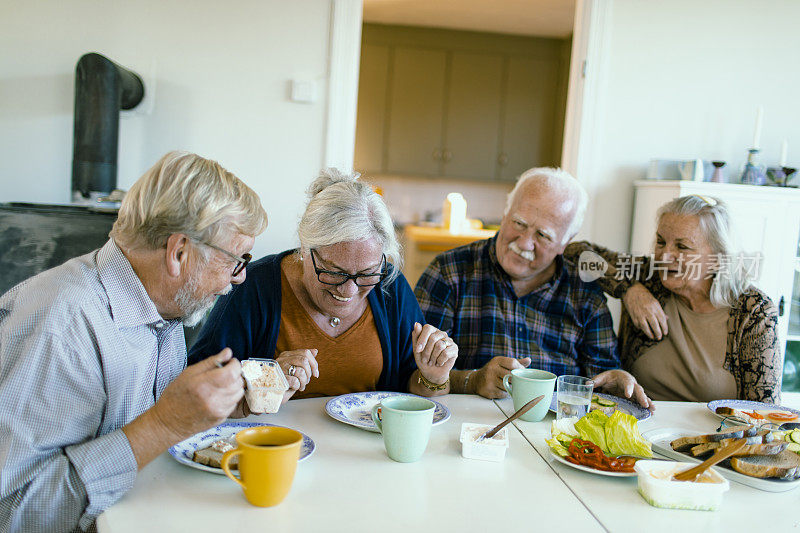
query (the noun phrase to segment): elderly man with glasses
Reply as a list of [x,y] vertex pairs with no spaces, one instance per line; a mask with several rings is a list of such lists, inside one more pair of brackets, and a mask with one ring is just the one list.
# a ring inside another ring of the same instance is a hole
[[96,517],[132,488],[138,470],[174,444],[223,421],[243,402],[241,367],[226,348],[202,363],[187,368],[183,324],[196,324],[219,296],[245,280],[245,269],[255,237],[266,228],[266,215],[255,192],[217,163],[189,153],[171,152],[164,156],[134,184],[124,200],[108,242],[98,250],[72,260],[21,283],[0,298],[0,448],[0,531],[67,531],[93,529]]
[[392,221],[385,204],[369,185],[330,168],[310,185],[309,202],[298,227],[300,248],[261,258],[249,267],[247,281],[219,300],[190,352],[190,361],[202,360],[223,347],[231,347],[237,358],[264,357],[277,359],[291,385],[286,397],[300,398],[379,390],[407,391],[426,396],[445,394],[450,391],[449,374],[459,349],[445,333],[424,323],[422,314],[411,289],[399,270],[401,259]]

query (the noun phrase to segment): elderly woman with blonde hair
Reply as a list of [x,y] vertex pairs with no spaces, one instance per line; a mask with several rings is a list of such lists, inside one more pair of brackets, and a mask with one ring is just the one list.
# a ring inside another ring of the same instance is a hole
[[750,284],[752,275],[747,263],[755,259],[738,253],[734,246],[730,218],[726,205],[715,198],[692,195],[674,199],[659,209],[654,255],[647,257],[631,257],[583,242],[570,244],[564,254],[576,258],[587,249],[596,252],[608,262],[609,268],[599,284],[607,293],[624,300],[619,335],[623,363],[653,400],[706,401],[731,398],[779,403],[782,371],[782,358],[777,342],[777,309],[768,296]]
[[379,390],[408,391],[428,397],[449,393],[449,374],[459,349],[444,332],[424,323],[423,315],[411,289],[399,270],[402,259],[392,220],[383,199],[356,175],[346,175],[332,168],[322,172],[308,189],[309,201],[298,227],[299,248],[262,258],[249,266],[247,280],[218,301],[190,352],[189,361],[197,361],[230,346],[236,358],[264,357],[277,359],[291,386],[286,397],[300,398]]

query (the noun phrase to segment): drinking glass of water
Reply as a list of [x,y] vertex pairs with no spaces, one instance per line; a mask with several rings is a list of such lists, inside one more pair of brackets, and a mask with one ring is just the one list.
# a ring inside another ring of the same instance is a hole
[[589,412],[593,390],[593,381],[585,377],[574,375],[563,375],[557,378],[556,386],[557,404],[557,409],[556,413],[557,419],[569,417],[581,417]]

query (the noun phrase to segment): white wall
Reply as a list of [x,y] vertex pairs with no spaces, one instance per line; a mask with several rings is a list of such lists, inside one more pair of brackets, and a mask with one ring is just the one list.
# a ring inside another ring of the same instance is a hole
[[[18,2],[0,0],[0,186],[0,201],[69,202],[70,192],[75,63],[84,52],[96,51],[141,74],[153,99],[149,114],[127,113],[120,125],[118,187],[126,189],[167,150],[186,149],[219,161],[257,191],[271,220],[268,229],[256,242],[254,257],[281,250],[296,244],[296,223],[305,201],[303,190],[323,165],[328,91],[331,0],[238,0],[234,3],[205,0],[70,1]],[[289,79],[316,80],[318,100],[311,105],[289,102]]]
[[761,161],[771,166],[778,163],[782,139],[789,139],[789,166],[800,167],[800,99],[797,92],[800,87],[800,1],[787,0],[666,0],[657,2],[637,0],[597,0],[594,6],[609,9],[604,19],[604,60],[587,68],[602,68],[602,72],[589,73],[601,77],[595,107],[599,117],[590,134],[594,146],[579,178],[587,184],[593,201],[582,232],[588,238],[617,249],[628,249],[633,197],[632,180],[643,178],[650,158],[681,159],[720,159],[728,162],[727,175],[738,176],[752,142],[757,105],[764,108]]

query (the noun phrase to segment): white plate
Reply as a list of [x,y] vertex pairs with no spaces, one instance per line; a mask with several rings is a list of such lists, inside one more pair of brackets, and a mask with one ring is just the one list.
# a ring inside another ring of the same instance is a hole
[[[326,402],[325,409],[329,416],[344,423],[373,432],[378,432],[371,415],[373,406],[386,398],[396,396],[404,396],[419,397],[419,396],[407,393],[377,391],[346,394],[332,398]],[[450,418],[450,410],[445,406],[429,398],[424,398],[433,401],[436,405],[433,418],[433,426],[444,422]]]
[[586,466],[569,462],[548,448],[552,457],[557,461],[563,464],[571,467],[580,470],[594,474],[596,474],[613,477],[637,477],[637,472],[614,472],[601,470]]
[[[650,411],[626,399],[603,393],[595,392],[592,394],[604,399],[617,402],[616,410],[617,409],[626,414],[632,415],[639,421],[647,419],[653,414]],[[556,414],[557,404],[557,393],[554,392],[551,400],[550,411]]]
[[[208,447],[214,442],[221,439],[227,439],[244,429],[262,426],[276,426],[272,424],[237,421],[228,421],[208,430],[197,434],[175,445],[168,450],[171,456],[180,463],[193,468],[217,474],[225,475],[222,469],[201,464],[192,460],[193,454],[195,450]],[[301,445],[299,461],[303,461],[313,453],[315,445],[312,439],[303,433],[303,441]]]
[[[664,428],[647,431],[642,435],[652,443],[653,450],[664,456],[684,462],[700,463],[704,460],[676,451],[671,448],[670,443],[677,438],[703,434],[702,432],[686,430],[678,428]],[[756,478],[739,473],[727,466],[717,465],[717,471],[729,480],[761,490],[771,492],[782,492],[791,490],[800,486],[800,479],[794,480],[766,479]]]
[[[715,400],[707,403],[707,408],[716,416],[722,419],[727,418],[715,412],[718,407],[726,407],[739,410],[750,411],[766,410],[790,412],[796,415],[800,415],[800,411],[788,407],[765,403],[754,401],[731,399],[725,399],[721,400]],[[785,421],[788,422],[800,422],[800,419]]]

